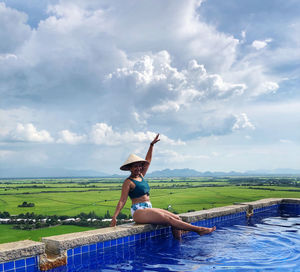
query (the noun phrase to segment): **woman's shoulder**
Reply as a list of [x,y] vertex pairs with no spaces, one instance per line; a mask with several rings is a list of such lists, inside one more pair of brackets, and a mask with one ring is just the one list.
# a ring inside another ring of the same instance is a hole
[[122,182],[125,183],[130,183],[131,181],[132,180],[128,177]]

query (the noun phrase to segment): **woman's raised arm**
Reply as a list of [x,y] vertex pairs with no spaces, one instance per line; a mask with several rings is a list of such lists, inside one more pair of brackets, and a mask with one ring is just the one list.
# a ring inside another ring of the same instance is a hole
[[159,140],[160,142],[159,135],[158,133],[152,142],[151,142],[147,153],[146,156],[145,160],[149,162],[149,164],[145,164],[142,171],[143,176],[145,176],[150,165],[152,158],[152,153],[154,144],[156,144]]

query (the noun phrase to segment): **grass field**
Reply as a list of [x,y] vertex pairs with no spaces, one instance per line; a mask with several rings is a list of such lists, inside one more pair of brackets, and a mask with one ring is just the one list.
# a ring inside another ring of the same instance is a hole
[[[15,242],[13,241],[25,240],[27,239],[37,241],[41,241],[41,237],[54,236],[52,235],[60,234],[64,234],[83,231],[94,229],[94,228],[83,227],[77,226],[64,225],[45,228],[34,230],[27,231],[25,230],[18,230],[12,229],[12,225],[0,225],[0,232],[1,234],[0,239],[0,243]],[[6,235],[1,235],[4,234]]]
[[[29,212],[45,215],[64,215],[73,216],[83,212],[87,213],[94,211],[97,215],[102,216],[109,210],[110,214],[113,214],[121,193],[122,180],[118,179],[112,179],[108,181],[96,179],[69,179],[67,180],[57,179],[51,180],[26,180],[0,181],[0,211],[7,211],[12,215]],[[180,213],[186,212],[190,210],[199,210],[222,206],[230,205],[235,202],[252,201],[264,198],[277,197],[285,197],[300,198],[300,188],[289,186],[242,186],[232,185],[229,179],[217,180],[201,178],[191,179],[178,180],[174,179],[150,180],[150,184],[151,190],[150,195],[153,206],[166,209],[170,204],[173,211]],[[0,243],[30,238],[38,241],[40,237],[78,231],[88,229],[69,226],[63,226],[41,229],[32,231],[16,230],[10,229],[11,225],[0,225],[0,231],[6,235],[0,237]],[[17,206],[25,202],[35,203],[35,207],[27,208],[21,208]],[[122,212],[128,215],[130,214],[130,200],[128,200]]]

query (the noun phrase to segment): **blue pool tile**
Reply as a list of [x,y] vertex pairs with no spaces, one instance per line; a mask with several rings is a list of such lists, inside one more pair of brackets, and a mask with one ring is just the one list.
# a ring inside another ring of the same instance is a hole
[[117,242],[116,239],[112,239],[114,240],[111,240],[111,246],[116,246]]
[[90,258],[93,259],[96,257],[97,253],[96,251],[92,251],[88,254],[90,254]]
[[155,235],[155,231],[151,231],[150,233],[150,237],[154,237]]
[[75,254],[73,254],[73,249],[68,249],[67,252],[67,256],[71,256]]
[[30,265],[32,266],[27,266],[26,268],[26,272],[35,272],[39,271],[37,267],[36,269],[36,266]]
[[27,258],[26,261],[26,266],[29,266],[37,264],[36,263],[36,258],[34,257],[29,257],[31,258]]
[[121,237],[117,239],[116,240],[117,245],[119,245],[124,244],[124,240],[123,237]]
[[141,239],[141,234],[139,233],[137,234],[135,234],[135,240],[137,241]]
[[103,242],[98,242],[97,245],[97,250],[99,250],[103,249],[104,245]]
[[73,265],[73,257],[68,257],[67,260],[67,264],[70,265],[68,266]]
[[0,272],[4,271],[3,270],[3,263],[0,263]]
[[79,254],[81,254],[81,247],[80,246],[75,248],[74,249],[74,255]]
[[81,263],[81,255],[74,255],[73,260],[75,265],[80,265]]
[[14,261],[12,261],[4,263],[4,271],[5,271],[9,270],[14,269]]
[[25,259],[20,259],[22,260],[16,260],[15,263],[15,268],[20,268],[25,266]]
[[129,237],[127,236],[125,237],[123,237],[123,241],[124,243],[128,243],[129,241]]
[[96,251],[97,247],[96,244],[93,244],[89,245],[89,251],[91,252],[92,251]]
[[104,248],[110,247],[111,245],[111,241],[110,240],[108,241],[104,241]]
[[82,245],[82,253],[85,253],[89,251],[89,246],[88,245],[84,245],[83,247]]
[[26,272],[26,268],[24,267],[20,268],[15,269],[15,272]]
[[150,237],[150,232],[146,232],[146,239],[149,239]]
[[85,253],[84,253],[81,255],[82,259],[81,257],[82,264],[88,264],[89,262],[89,253],[87,252]]
[[129,240],[130,242],[134,241],[135,237],[136,236],[132,235],[130,237],[129,235]]

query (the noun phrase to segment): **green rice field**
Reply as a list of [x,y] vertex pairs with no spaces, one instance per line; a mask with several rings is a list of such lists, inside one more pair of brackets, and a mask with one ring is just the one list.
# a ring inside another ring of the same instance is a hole
[[[87,213],[94,211],[97,215],[102,216],[108,211],[113,214],[121,193],[122,179],[81,179],[77,179],[5,180],[0,180],[0,212],[6,211],[13,215],[17,215],[26,212],[45,215],[62,215],[75,216],[82,212]],[[252,201],[264,198],[277,197],[283,197],[300,198],[300,187],[297,179],[291,179],[293,182],[280,184],[281,183],[276,181],[276,185],[258,185],[254,181],[250,184],[246,184],[245,180],[238,181],[234,178],[234,182],[229,178],[220,179],[200,178],[188,178],[184,179],[149,179],[150,187],[152,188],[150,193],[151,201],[154,207],[166,209],[171,206],[171,211],[179,213],[187,212],[193,210],[200,210],[223,206],[230,205],[236,202]],[[28,231],[11,229],[11,225],[0,225],[0,231],[6,235],[0,235],[0,243],[19,240],[28,239],[38,240],[42,237],[78,231],[86,230],[89,228],[73,226],[61,226],[45,228]],[[130,214],[130,200],[129,198],[122,212],[128,215]],[[33,207],[17,207],[25,201],[36,205]],[[261,178],[260,183],[265,180]]]
[[33,230],[20,230],[12,229],[12,225],[0,225],[0,233],[5,235],[0,235],[0,243],[4,243],[17,241],[22,240],[28,240],[26,239],[37,241],[41,241],[41,237],[53,236],[53,235],[70,233],[84,231],[94,229],[94,228],[76,226],[64,225],[52,227],[44,228]]

